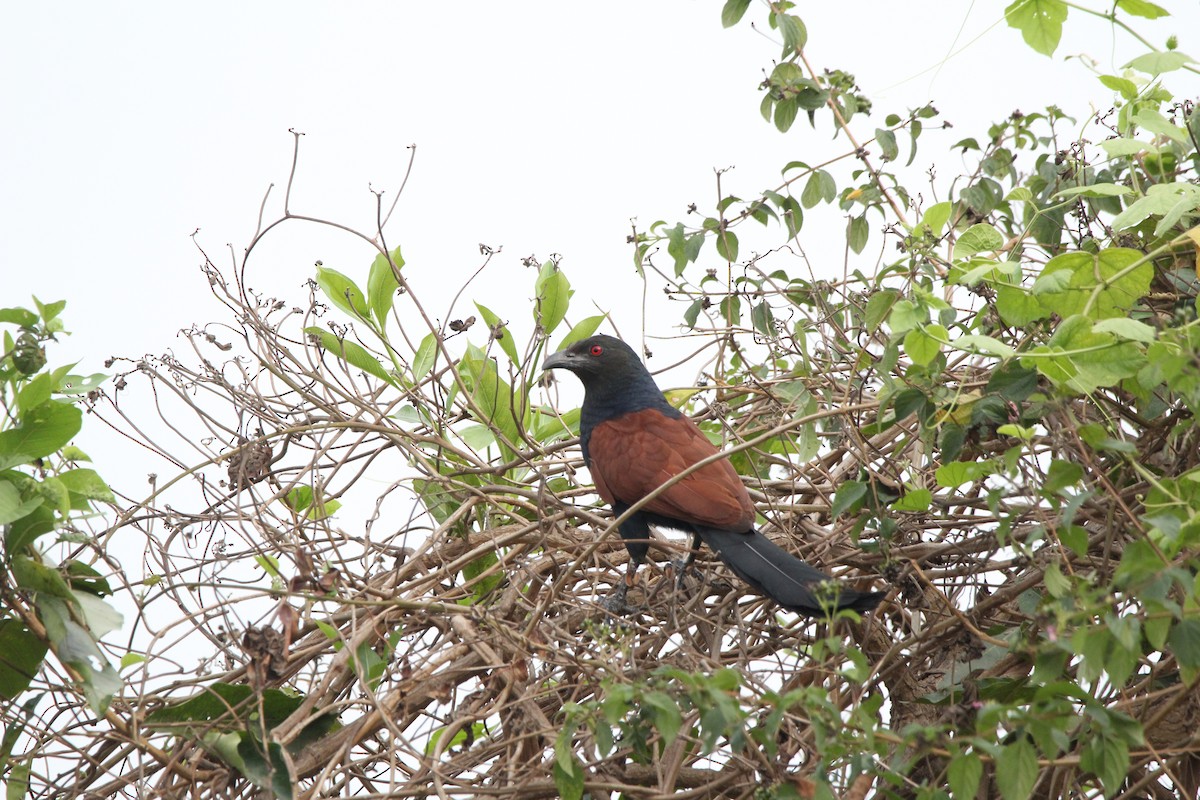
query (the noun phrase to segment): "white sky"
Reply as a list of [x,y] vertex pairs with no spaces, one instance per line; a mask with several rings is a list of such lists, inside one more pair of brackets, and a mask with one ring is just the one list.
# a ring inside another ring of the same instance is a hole
[[[470,299],[482,299],[504,316],[528,315],[532,280],[519,258],[559,252],[582,307],[594,298],[632,337],[640,334],[640,284],[632,268],[628,221],[681,220],[687,203],[714,201],[713,168],[736,165],[724,188],[745,197],[777,182],[783,163],[842,151],[824,118],[814,132],[803,118],[784,136],[759,117],[757,84],[779,49],[748,25],[722,30],[719,0],[611,0],[605,3],[254,3],[10,2],[0,5],[0,108],[0,269],[4,306],[65,298],[71,338],[50,357],[85,360],[81,372],[98,371],[107,356],[158,353],[175,346],[177,329],[223,317],[199,271],[191,231],[220,263],[228,264],[227,242],[240,252],[253,232],[266,186],[276,184],[267,218],[278,212],[291,157],[290,127],[305,132],[292,209],[371,231],[375,205],[367,184],[395,193],[403,175],[410,142],[419,146],[413,175],[391,224],[390,239],[403,245],[410,279],[428,294],[457,286],[482,263],[478,243],[504,248],[453,315],[434,302],[441,318],[471,314]],[[1066,39],[1053,60],[1034,54],[1002,20],[1004,2],[889,2],[800,3],[795,11],[808,23],[812,64],[854,72],[878,111],[863,128],[867,135],[885,116],[933,100],[955,129],[925,136],[915,167],[923,167],[963,136],[984,137],[988,121],[1057,101],[1081,118],[1111,96],[1072,54],[1085,52],[1108,72],[1141,51],[1104,24],[1072,12]],[[282,228],[253,261],[251,282],[300,300],[315,259],[363,280],[372,254],[362,244],[295,225]],[[1133,25],[1158,46],[1177,32],[1182,50],[1200,58],[1200,3],[1160,0],[1176,17]],[[841,273],[841,223],[829,230],[805,229],[806,248],[831,247]],[[682,310],[671,308],[646,333],[669,335]],[[1196,76],[1175,74],[1176,95],[1199,94]],[[746,19],[763,16],[756,2]]]

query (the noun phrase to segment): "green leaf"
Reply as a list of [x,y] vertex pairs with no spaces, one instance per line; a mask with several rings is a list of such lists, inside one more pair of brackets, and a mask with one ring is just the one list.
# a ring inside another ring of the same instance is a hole
[[351,316],[372,324],[368,303],[362,292],[350,278],[339,272],[317,265],[317,282],[322,291],[331,302],[336,306]]
[[48,650],[47,644],[34,635],[19,621],[13,618],[0,620],[0,697],[12,701],[26,689],[37,674]]
[[62,575],[57,569],[47,566],[39,561],[21,555],[17,555],[12,558],[11,569],[17,584],[20,588],[50,595],[68,600],[74,600],[74,596]]
[[921,328],[913,329],[906,334],[904,341],[905,350],[914,364],[924,366],[932,362],[940,352],[942,344],[949,336],[943,325],[931,324]]
[[973,800],[977,796],[982,773],[982,761],[977,753],[972,752],[957,754],[951,758],[948,767],[948,780],[954,800]]
[[[392,309],[396,292],[400,285],[387,255],[380,252],[375,258],[370,269],[368,281],[368,294],[370,305],[381,330],[386,326],[388,316]],[[392,251],[391,258],[397,269],[402,268],[404,263],[399,246]]]
[[972,226],[960,234],[954,244],[952,256],[955,261],[969,258],[981,252],[994,252],[1000,250],[1004,244],[1003,235],[992,226],[985,223],[979,223]]
[[536,304],[534,310],[534,321],[547,336],[557,327],[566,314],[570,298],[573,294],[568,280],[553,262],[547,261],[542,267],[535,285]]
[[946,488],[954,488],[969,482],[973,482],[996,472],[996,465],[989,462],[969,462],[955,461],[943,465],[936,470],[935,477],[939,486]]
[[973,352],[983,353],[1003,358],[1011,357],[1015,352],[1011,346],[993,337],[984,335],[968,334],[955,339],[952,344],[957,348]]
[[1057,192],[1055,196],[1065,198],[1078,196],[1093,197],[1106,197],[1123,196],[1131,193],[1132,189],[1127,186],[1109,183],[1097,183],[1083,186],[1068,187]]
[[894,132],[888,129],[878,127],[875,131],[876,140],[880,146],[882,155],[882,160],[886,162],[896,159],[898,155],[898,146]]
[[1124,66],[1151,75],[1156,75],[1180,69],[1190,63],[1195,63],[1192,58],[1178,51],[1167,51],[1147,53],[1135,58]]
[[1154,272],[1153,266],[1143,253],[1129,248],[1110,248],[1095,254],[1081,251],[1070,252],[1054,257],[1048,262],[1033,287],[1033,293],[1044,307],[1064,318],[1085,313],[1093,320],[1127,316],[1128,311],[1148,292]]
[[800,50],[805,46],[807,38],[807,32],[803,22],[800,18],[777,10],[774,15],[774,21],[783,38],[785,56],[794,51]]
[[[774,103],[774,112],[773,121],[778,131],[782,133],[786,133],[794,123],[798,114],[799,106],[798,102],[793,96]],[[765,102],[772,100],[769,94],[765,99]]]
[[514,338],[498,316],[487,307],[475,301],[475,304],[489,330],[489,336],[499,343],[502,349],[513,364],[519,364],[520,359]]
[[812,208],[821,202],[830,203],[835,199],[837,194],[836,183],[832,175],[825,171],[819,169],[812,172],[807,181],[801,195],[801,202],[804,208]]
[[340,338],[329,331],[316,327],[306,327],[304,332],[317,339],[321,347],[349,364],[393,385],[396,385],[396,381],[373,355],[362,346],[348,339]]
[[562,759],[556,759],[553,766],[553,777],[556,788],[562,800],[582,800],[585,777],[583,767],[573,755],[568,759],[568,767],[564,768]]
[[751,0],[728,0],[722,8],[721,17],[723,27],[728,28],[737,24],[741,19],[750,5]]
[[864,312],[864,324],[868,332],[873,333],[879,329],[883,322],[891,312],[893,307],[900,298],[900,293],[894,289],[883,289],[871,295],[867,302]]
[[1136,98],[1138,94],[1138,86],[1132,81],[1121,77],[1110,75],[1102,75],[1098,78],[1104,86],[1120,93],[1123,98],[1128,101]]
[[82,413],[78,407],[68,403],[50,401],[40,405],[21,415],[20,422],[16,427],[0,433],[0,468],[26,463],[51,454],[67,444],[82,428]]
[[607,319],[607,315],[598,315],[586,318],[577,323],[559,343],[555,349],[555,352],[561,351],[575,342],[585,339],[593,335],[602,323]]
[[470,393],[474,406],[473,413],[479,421],[498,430],[507,442],[499,442],[506,461],[516,454],[511,448],[521,445],[520,427],[513,409],[513,391],[506,382],[499,377],[497,366],[493,359],[486,358],[478,348],[471,346],[461,362],[460,369],[470,388]]
[[1154,19],[1171,15],[1167,10],[1147,0],[1116,0],[1116,6],[1125,12],[1131,15],[1148,19]]
[[412,362],[413,379],[417,383],[424,378],[433,367],[438,351],[438,335],[431,332],[424,337],[417,349]]
[[1051,314],[1033,295],[1022,287],[1003,285],[996,288],[996,308],[1001,318],[1007,325],[1022,328],[1037,320],[1046,318]]
[[1067,17],[1068,11],[1067,4],[1062,0],[1017,0],[1005,9],[1005,16],[1009,26],[1020,30],[1024,41],[1034,50],[1047,56],[1052,55],[1061,40],[1062,26]]
[[1077,464],[1057,459],[1052,459],[1045,478],[1043,482],[1042,491],[1044,495],[1060,494],[1062,490],[1077,484],[1083,478],[1083,468]]
[[928,234],[934,238],[940,237],[952,213],[953,205],[949,202],[943,201],[932,206],[924,213],[914,232],[921,233],[927,230]]
[[1181,667],[1192,669],[1200,668],[1200,621],[1193,619],[1185,619],[1176,623],[1172,629],[1168,639],[1171,650]]
[[868,487],[866,483],[858,481],[845,481],[838,487],[830,511],[830,516],[835,519],[839,517],[846,512],[860,507],[868,492]]
[[1156,341],[1157,337],[1157,329],[1138,320],[1126,317],[1113,317],[1096,322],[1092,331],[1099,333],[1112,333],[1121,338],[1133,341],[1148,343]]
[[715,237],[716,248],[719,256],[727,261],[732,262],[737,261],[739,245],[738,238],[733,232],[726,229],[718,232]]
[[96,500],[109,503],[116,503],[115,498],[106,482],[99,475],[96,471],[87,468],[71,469],[61,473],[57,477],[65,486],[71,494],[89,500]]
[[669,695],[660,691],[654,691],[643,694],[642,701],[644,706],[651,709],[655,727],[661,735],[665,745],[669,746],[675,739],[682,725],[682,714],[676,701]]
[[861,254],[868,242],[870,232],[868,223],[865,214],[849,218],[847,225],[847,242],[851,250],[856,254]]
[[929,489],[920,488],[918,489],[912,489],[906,492],[901,499],[896,501],[889,506],[892,510],[901,512],[905,511],[916,512],[928,510],[931,504],[932,498],[932,494]]
[[29,761],[12,762],[7,759],[5,760],[11,764],[7,776],[6,800],[24,800],[28,793],[30,781],[31,765]]
[[0,525],[5,525],[24,518],[28,516],[44,502],[44,498],[40,496],[22,500],[19,489],[9,481],[0,479]]
[[1032,744],[1025,738],[1021,738],[1002,747],[996,758],[995,776],[997,785],[1004,800],[1026,800],[1030,797],[1038,775],[1037,754]]

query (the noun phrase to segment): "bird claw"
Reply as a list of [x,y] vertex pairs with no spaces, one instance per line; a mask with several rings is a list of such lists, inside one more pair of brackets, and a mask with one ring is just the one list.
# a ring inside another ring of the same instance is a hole
[[625,584],[621,584],[618,589],[608,596],[601,604],[610,616],[622,617],[632,612],[638,611],[641,607],[627,603],[627,596],[628,588]]
[[683,589],[687,575],[689,564],[687,560],[682,559],[669,562],[669,566],[674,574],[674,584],[677,591]]

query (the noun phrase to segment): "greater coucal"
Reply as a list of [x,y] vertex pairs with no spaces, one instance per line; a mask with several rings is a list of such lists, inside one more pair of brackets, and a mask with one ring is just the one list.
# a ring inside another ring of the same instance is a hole
[[[582,452],[598,492],[618,516],[675,476],[718,451],[691,419],[670,405],[637,355],[621,339],[601,334],[578,342],[544,360],[543,369],[567,369],[581,378],[585,391],[580,427]],[[688,567],[701,541],[708,545],[737,576],[784,608],[804,615],[821,616],[835,609],[871,610],[883,599],[883,592],[863,592],[846,587],[773,543],[754,527],[755,511],[747,491],[728,459],[717,460],[693,471],[643,505],[618,527],[631,559],[624,581],[606,604],[613,612],[626,610],[625,596],[637,570],[648,554],[651,525],[692,533],[692,551],[681,569]]]

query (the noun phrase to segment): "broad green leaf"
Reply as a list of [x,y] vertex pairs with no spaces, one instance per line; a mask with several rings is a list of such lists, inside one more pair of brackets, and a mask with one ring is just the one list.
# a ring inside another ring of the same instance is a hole
[[1101,148],[1112,158],[1136,156],[1143,151],[1157,153],[1158,149],[1147,143],[1127,138],[1117,138],[1104,141],[1100,143]]
[[607,319],[607,315],[595,315],[597,316],[588,317],[578,322],[558,344],[554,352],[563,350],[575,342],[585,339],[593,335],[602,323]]
[[851,217],[847,223],[847,242],[851,250],[856,254],[861,254],[868,243],[870,230],[865,214],[859,216]]
[[728,0],[722,8],[721,17],[723,27],[728,28],[737,24],[744,15],[750,4],[751,0]]
[[52,379],[50,373],[41,373],[29,381],[17,394],[17,405],[19,410],[23,414],[50,400],[53,387]]
[[[368,295],[371,308],[381,330],[386,326],[388,316],[391,311],[399,284],[387,255],[380,253],[375,257],[370,270],[368,281]],[[404,263],[399,246],[390,253],[397,269],[404,267]]]
[[960,234],[955,242],[952,255],[954,260],[966,259],[982,252],[994,252],[1000,250],[1004,244],[1004,237],[992,226],[985,223],[979,223],[972,226]]
[[6,525],[17,520],[22,519],[30,514],[45,501],[43,497],[32,497],[23,501],[17,486],[6,480],[0,478],[0,525]]
[[996,472],[996,465],[990,462],[967,462],[955,461],[943,465],[936,470],[935,477],[939,486],[946,488],[955,488],[966,483],[973,482]]
[[931,324],[921,328],[913,329],[906,334],[904,341],[905,350],[914,364],[924,366],[932,362],[939,353],[943,343],[948,337],[947,331],[942,325]]
[[930,207],[923,215],[914,233],[921,233],[927,229],[929,235],[936,239],[940,237],[949,219],[953,207],[950,202],[940,202]]
[[119,629],[123,622],[123,615],[101,598],[88,592],[74,591],[72,593],[75,603],[79,608],[85,622],[93,637],[98,640],[109,633]]
[[547,261],[542,267],[535,285],[536,302],[534,310],[534,318],[543,333],[550,334],[564,318],[573,292],[565,275],[553,262]]
[[21,588],[73,601],[74,596],[62,575],[58,570],[44,564],[37,560],[20,555],[12,557],[11,569],[17,585]]
[[1132,81],[1121,77],[1110,75],[1103,75],[1098,77],[1103,86],[1118,92],[1126,100],[1132,100],[1138,95],[1138,86]]
[[109,503],[115,503],[115,498],[108,485],[94,469],[80,468],[66,471],[59,473],[57,477],[71,494],[90,500],[97,500]]
[[1175,624],[1168,638],[1168,642],[1173,653],[1180,666],[1192,669],[1200,668],[1200,621],[1193,619],[1184,619]]
[[21,415],[19,426],[0,433],[0,463],[6,467],[35,460],[51,454],[70,442],[82,427],[82,413],[78,407],[68,403],[49,401]]
[[572,755],[567,760],[568,766],[564,768],[562,759],[556,759],[553,765],[553,779],[561,800],[581,800],[583,794],[585,777],[582,765]]
[[978,754],[972,752],[956,754],[950,760],[948,767],[948,779],[953,800],[974,800],[978,793],[980,781],[982,777],[982,762]]
[[775,11],[773,19],[783,39],[785,57],[793,52],[804,48],[807,38],[807,32],[801,18],[779,11]]
[[1188,145],[1188,137],[1184,129],[1172,123],[1157,110],[1146,108],[1139,111],[1131,119],[1142,128],[1157,135],[1163,136],[1183,145]]
[[350,278],[340,272],[321,266],[317,266],[317,282],[322,291],[333,304],[354,318],[360,318],[369,324],[373,324],[370,318],[370,311],[367,301],[362,292]]
[[953,347],[969,351],[984,353],[1002,358],[1006,358],[1015,354],[1015,350],[1007,344],[993,337],[984,335],[968,334],[959,337],[952,342]]
[[920,488],[908,490],[901,498],[890,505],[891,510],[902,512],[909,511],[914,512],[925,511],[929,509],[932,499],[932,494],[929,489]]
[[1156,75],[1180,69],[1190,63],[1194,63],[1193,59],[1185,54],[1178,51],[1164,51],[1147,53],[1136,58],[1126,64],[1124,68],[1129,68],[1152,75]]
[[686,232],[682,223],[678,223],[667,231],[668,247],[668,254],[674,259],[674,273],[676,277],[680,276],[685,269],[688,262]]
[[1052,56],[1061,39],[1062,25],[1067,18],[1068,8],[1065,0],[1017,0],[1005,9],[1005,15],[1008,25],[1021,31],[1024,41],[1034,50],[1047,56]]
[[1012,286],[1002,285],[997,288],[996,297],[996,308],[1002,320],[1008,325],[1016,327],[1024,327],[1037,320],[1047,318],[1050,313],[1031,293],[1019,286]]
[[907,332],[928,320],[928,312],[910,300],[906,299],[900,299],[894,303],[888,318],[889,327],[893,334],[897,335]]
[[1122,196],[1132,193],[1131,187],[1110,183],[1099,183],[1081,186],[1069,187],[1057,192],[1055,196],[1065,198],[1078,196],[1093,197],[1103,197]]
[[739,245],[738,238],[732,231],[726,230],[718,231],[715,236],[715,243],[717,251],[720,257],[730,262],[737,262]]
[[1155,236],[1161,236],[1185,214],[1200,209],[1200,187],[1184,183],[1153,184],[1147,191],[1146,195],[1138,199],[1113,219],[1111,224],[1114,229],[1122,229],[1136,226],[1151,216],[1160,216],[1164,218],[1155,229]]
[[[786,133],[794,123],[798,114],[799,106],[798,101],[794,98],[787,98],[774,103],[773,110],[773,121],[777,129],[782,133]],[[772,99],[769,94],[763,102],[768,102]]]
[[498,316],[487,307],[475,301],[476,306],[489,330],[489,336],[493,337],[498,343],[513,364],[519,364],[520,359],[514,338]]
[[0,696],[11,702],[26,689],[37,674],[48,649],[47,644],[37,637],[15,618],[0,619],[0,655],[0,686]]
[[883,161],[891,161],[896,159],[898,155],[898,146],[894,132],[888,129],[878,127],[875,131],[875,137],[881,149],[881,157]]
[[306,327],[303,332],[316,338],[322,348],[349,364],[389,383],[395,385],[396,381],[373,355],[359,344],[348,339],[338,337],[331,332],[317,327]]
[[1127,248],[1111,248],[1095,254],[1079,251],[1062,254],[1051,259],[1034,285],[1033,292],[1044,307],[1064,318],[1083,313],[1095,320],[1118,316],[1123,317],[1148,291],[1154,272],[1153,265],[1141,252]]
[[867,302],[864,313],[864,324],[868,332],[872,333],[879,329],[883,322],[891,312],[893,307],[900,298],[899,292],[893,289],[883,289],[872,294]]
[[1116,6],[1121,10],[1131,15],[1148,19],[1156,19],[1161,17],[1170,15],[1168,11],[1161,7],[1147,0],[1116,0]]
[[1038,775],[1037,753],[1028,739],[1022,737],[1011,743],[1003,746],[996,758],[996,782],[1003,800],[1026,800],[1030,797]]
[[461,362],[460,368],[469,384],[476,417],[480,422],[498,429],[506,441],[499,442],[506,461],[516,453],[511,449],[521,445],[520,427],[513,405],[513,391],[506,382],[499,377],[496,361],[485,357],[478,348],[471,346]]
[[835,519],[846,512],[860,507],[868,492],[868,485],[860,481],[845,481],[837,489],[830,511],[830,516]]
[[1077,464],[1057,459],[1052,459],[1043,482],[1042,491],[1045,495],[1059,494],[1062,490],[1077,484],[1083,478],[1083,468]]
[[1155,328],[1140,321],[1126,317],[1113,317],[1096,322],[1093,327],[1093,331],[1099,333],[1112,333],[1119,337],[1127,340],[1148,343],[1154,342],[1157,338],[1157,332]]

